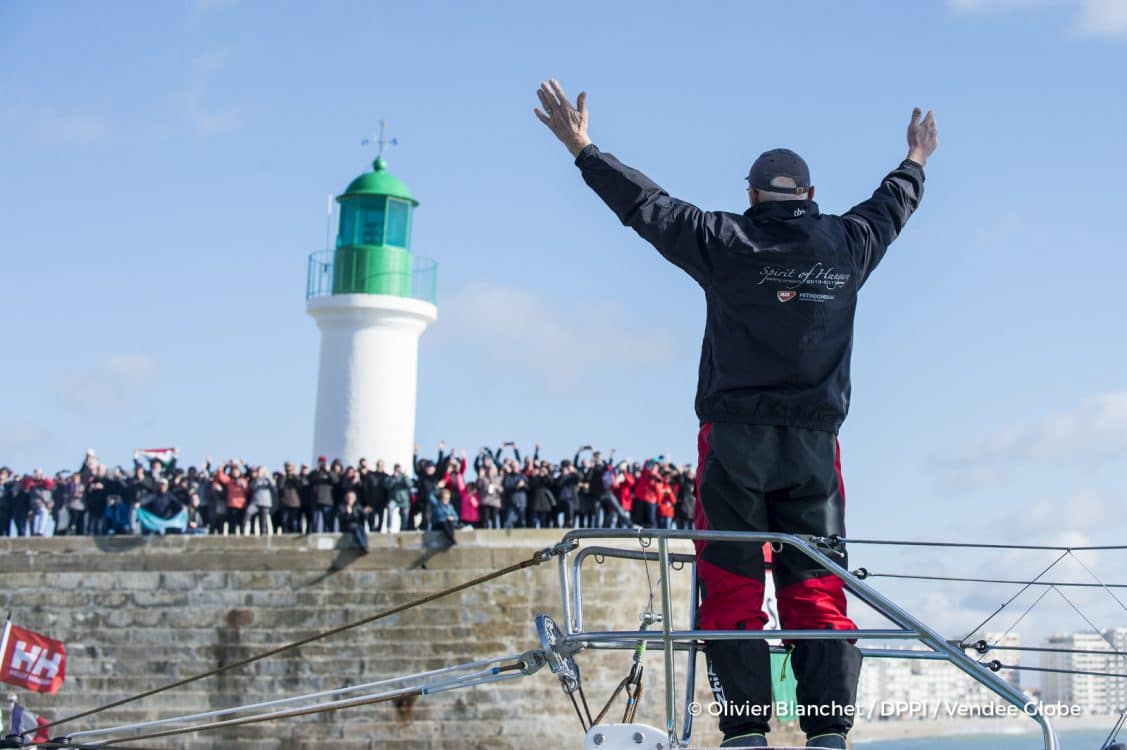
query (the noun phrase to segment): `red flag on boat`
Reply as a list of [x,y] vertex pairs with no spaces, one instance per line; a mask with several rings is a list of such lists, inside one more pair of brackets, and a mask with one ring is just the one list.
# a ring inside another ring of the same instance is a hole
[[16,685],[35,692],[55,694],[62,685],[65,677],[65,648],[61,642],[13,625],[9,622],[5,624],[2,638],[0,638],[0,681]]

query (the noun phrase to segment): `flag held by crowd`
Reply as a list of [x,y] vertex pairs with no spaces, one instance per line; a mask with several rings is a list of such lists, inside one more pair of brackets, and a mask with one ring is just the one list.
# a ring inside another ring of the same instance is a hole
[[0,639],[0,681],[21,687],[34,692],[55,694],[62,685],[65,677],[65,649],[63,643],[26,629],[15,626],[9,622],[4,625],[3,635]]
[[170,518],[166,519],[143,508],[136,508],[136,516],[142,531],[163,535],[169,533],[186,533],[188,524],[188,514],[186,510],[182,509]]
[[170,466],[173,460],[175,460],[179,454],[178,448],[169,447],[165,448],[148,448],[138,449],[134,451],[134,459],[142,459],[149,462],[157,461],[166,466]]

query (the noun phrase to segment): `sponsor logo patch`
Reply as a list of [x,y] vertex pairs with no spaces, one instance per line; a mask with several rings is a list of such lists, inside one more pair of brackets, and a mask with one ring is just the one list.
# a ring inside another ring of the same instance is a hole
[[799,294],[793,290],[781,290],[777,292],[777,297],[780,302],[787,302],[795,298]]

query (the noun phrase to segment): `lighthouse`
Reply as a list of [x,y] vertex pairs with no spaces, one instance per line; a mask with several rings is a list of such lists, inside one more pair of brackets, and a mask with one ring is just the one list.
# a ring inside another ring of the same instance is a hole
[[336,200],[340,209],[335,248],[312,253],[309,258],[305,309],[314,318],[321,335],[313,453],[354,465],[363,457],[371,464],[383,458],[389,471],[398,462],[410,474],[414,440],[419,336],[437,317],[436,297],[437,263],[410,252],[412,214],[418,203],[402,181],[390,173],[381,155],[373,163],[373,170],[358,176]]

